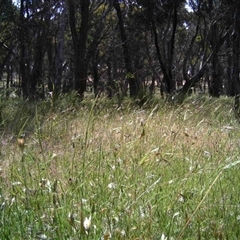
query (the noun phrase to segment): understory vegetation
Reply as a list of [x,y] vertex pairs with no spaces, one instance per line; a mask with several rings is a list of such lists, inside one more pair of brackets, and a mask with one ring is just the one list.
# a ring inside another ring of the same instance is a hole
[[[216,99],[203,96],[191,96],[181,105],[175,106],[158,99],[154,99],[140,108],[130,100],[125,100],[120,107],[111,100],[86,97],[81,103],[73,93],[54,102],[50,99],[43,101],[26,103],[22,100],[5,100],[1,102],[0,217],[0,239],[154,239],[237,239],[240,234],[240,193],[239,188],[240,176],[239,169],[240,157],[239,153],[240,137],[239,124],[234,115],[232,99],[223,97]],[[25,141],[24,145],[20,142],[16,143],[22,136]]]

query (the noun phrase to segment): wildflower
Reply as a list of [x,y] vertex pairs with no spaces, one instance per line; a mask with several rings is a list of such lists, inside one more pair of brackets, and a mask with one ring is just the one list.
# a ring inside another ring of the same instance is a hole
[[13,181],[12,186],[18,185],[20,185],[23,184],[19,181],[15,182],[14,183]]
[[173,215],[173,218],[177,217],[180,213],[179,212],[175,212]]
[[16,202],[14,201],[16,200],[14,196],[11,200],[10,206],[11,206]]
[[167,238],[164,233],[162,233],[161,238],[161,240],[167,240]]
[[51,159],[53,160],[57,158],[57,154],[55,153],[53,153]]
[[87,234],[89,233],[91,225],[91,216],[88,218],[86,217],[83,223],[83,226]]
[[42,240],[44,240],[48,238],[45,234],[41,234],[37,236],[39,237],[38,238]]
[[111,189],[115,189],[116,188],[116,184],[111,182],[111,183],[108,184],[108,188]]
[[168,184],[173,184],[174,182],[174,180],[170,180],[169,182],[168,180]]

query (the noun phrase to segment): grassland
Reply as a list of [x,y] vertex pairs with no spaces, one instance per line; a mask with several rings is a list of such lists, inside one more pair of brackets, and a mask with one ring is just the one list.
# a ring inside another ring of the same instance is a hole
[[[112,101],[101,99],[95,100],[88,97],[80,103],[74,95],[69,95],[54,102],[50,99],[45,101],[28,104],[20,100],[2,100],[0,109],[2,125],[1,132],[0,179],[0,239],[136,239],[150,239],[154,240],[173,239],[237,239],[240,234],[240,191],[239,187],[240,177],[239,167],[240,159],[240,127],[232,111],[232,100],[227,98],[213,99],[197,96],[191,97],[181,105],[175,106],[156,100],[139,108],[127,99],[120,108]],[[26,134],[24,147],[18,147],[16,143],[22,133]]]

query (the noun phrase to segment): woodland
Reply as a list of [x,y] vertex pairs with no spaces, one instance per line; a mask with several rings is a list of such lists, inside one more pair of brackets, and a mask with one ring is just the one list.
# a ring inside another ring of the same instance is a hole
[[153,240],[212,239],[240,239],[240,193],[239,189],[240,175],[240,109],[240,0],[0,0],[0,223],[0,239],[10,239],[123,240],[149,239]]
[[0,79],[2,92],[8,96],[20,96],[26,99],[45,98],[49,93],[57,97],[59,94],[76,91],[80,98],[84,98],[84,94],[91,91],[95,96],[104,95],[110,98],[117,97],[119,101],[128,95],[132,98],[139,99],[149,97],[155,93],[181,101],[189,93],[196,90],[201,93],[206,93],[213,97],[218,97],[222,95],[235,96],[235,106],[238,107],[238,95],[240,91],[239,73],[240,69],[239,51],[240,23],[240,2],[236,0],[109,0],[42,0],[2,0],[0,4]]

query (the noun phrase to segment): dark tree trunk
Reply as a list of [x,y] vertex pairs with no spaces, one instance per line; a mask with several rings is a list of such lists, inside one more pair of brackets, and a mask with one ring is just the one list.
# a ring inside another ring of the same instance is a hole
[[48,39],[47,45],[47,49],[48,65],[48,90],[49,92],[53,92],[54,88],[54,76],[55,68],[53,56],[53,49],[54,47],[52,42],[52,38],[50,36]]
[[153,32],[154,40],[156,51],[157,56],[164,78],[165,91],[168,93],[174,92],[175,88],[175,83],[172,77],[172,66],[174,49],[175,37],[177,22],[177,8],[174,4],[173,19],[173,28],[171,38],[168,45],[167,54],[167,59],[164,59],[161,55],[158,39],[156,24],[154,19],[153,10],[154,5],[151,1],[148,5],[148,16],[151,23],[151,27]]
[[37,89],[37,85],[38,86],[43,88],[43,83],[42,75],[43,67],[43,61],[45,50],[45,37],[46,39],[45,31],[43,30],[38,33],[36,46],[34,50],[34,66],[31,74],[30,83],[30,93],[32,98],[39,98],[41,94],[42,97],[43,97],[44,93],[44,89],[42,89],[42,92],[40,93],[39,90],[41,89]]
[[96,97],[100,94],[99,83],[98,65],[99,52],[98,49],[95,53],[94,57],[93,58],[92,64],[93,68],[93,77],[94,93],[95,97]]
[[86,58],[86,53],[87,39],[89,27],[89,12],[90,0],[82,0],[80,1],[81,11],[81,22],[80,27],[81,28],[77,29],[77,22],[75,14],[75,4],[74,0],[68,0],[69,13],[70,21],[70,25],[73,43],[74,51],[74,88],[77,92],[79,94],[80,98],[84,98],[84,93],[86,90],[86,86],[87,74],[88,64]]
[[58,96],[61,91],[62,78],[63,66],[63,58],[64,44],[65,36],[64,38],[65,28],[65,19],[66,11],[65,0],[62,0],[62,4],[63,10],[60,17],[60,26],[59,33],[57,39],[56,55],[55,58],[55,73],[53,85],[54,85],[54,95]]
[[240,99],[240,81],[239,77],[240,71],[240,59],[239,55],[240,49],[240,32],[239,28],[240,20],[239,13],[240,15],[240,11],[238,8],[235,13],[235,22],[234,26],[233,45],[233,74],[232,74],[235,92],[235,99],[234,108],[238,118],[239,118],[240,114],[239,103]]
[[9,89],[10,82],[12,78],[12,66],[9,64],[7,64],[7,74],[6,89],[6,97],[8,98],[10,94]]
[[27,14],[28,16],[28,2],[24,0],[21,0],[20,7],[20,37],[19,35],[20,43],[20,63],[21,81],[22,85],[23,95],[24,98],[28,98],[30,94],[30,77],[29,60],[27,54],[27,45],[29,42],[28,26],[27,21],[28,21],[28,17],[24,16]]
[[149,45],[148,36],[146,32],[145,36],[146,50],[147,58],[148,56],[149,68],[151,69],[152,73],[152,81],[151,85],[149,89],[150,90],[150,94],[153,94],[155,91],[155,81],[156,79],[158,84],[160,83],[160,79],[157,73],[153,64],[153,60],[149,50]]
[[7,53],[3,59],[0,66],[0,81],[3,74],[3,70],[5,66],[5,64],[6,66],[10,58],[13,53],[13,48],[10,48],[0,40],[0,44],[7,52]]
[[[235,95],[234,86],[232,75],[232,55],[229,51],[227,58],[227,82],[226,80],[227,88],[227,94],[228,96],[232,96],[233,97]],[[228,35],[226,43],[227,45],[227,49],[231,49],[232,45],[231,47],[231,39],[230,35]]]
[[192,38],[190,43],[189,46],[188,50],[186,52],[185,56],[183,60],[183,76],[185,81],[189,81],[189,76],[187,66],[187,64],[192,53],[194,44],[197,36],[198,36],[200,21],[200,16],[198,16],[197,24],[196,26],[195,33]]
[[213,55],[212,64],[212,77],[210,85],[210,87],[209,91],[211,96],[216,97],[220,97],[220,96],[222,92],[222,81],[220,73],[220,66],[218,58],[217,53]]
[[138,95],[139,91],[140,85],[135,75],[134,74],[131,61],[131,57],[127,43],[127,38],[125,32],[124,26],[121,9],[119,4],[118,0],[114,0],[113,3],[113,5],[117,13],[119,29],[120,29],[122,44],[124,58],[125,66],[127,72],[126,75],[127,79],[130,89],[130,97],[135,97]]
[[222,92],[222,77],[220,74],[220,65],[218,56],[219,52],[219,46],[218,44],[219,40],[219,35],[218,24],[216,23],[211,26],[211,37],[210,41],[212,49],[216,49],[215,50],[212,56],[212,77],[209,92],[210,90],[210,95],[214,97],[220,97],[220,96]]
[[108,80],[107,85],[107,95],[109,99],[110,97],[110,100],[113,96],[113,85],[112,70],[112,65],[111,58],[110,56],[107,60],[106,65],[107,63],[107,75],[108,77],[107,82]]
[[168,57],[168,61],[167,59],[168,65],[168,74],[169,78],[167,82],[167,92],[170,93],[171,93],[176,89],[175,82],[172,75],[173,62],[174,52],[175,42],[175,38],[177,26],[178,21],[177,12],[177,6],[175,2],[173,10],[172,23],[172,31],[171,38],[169,42]]

